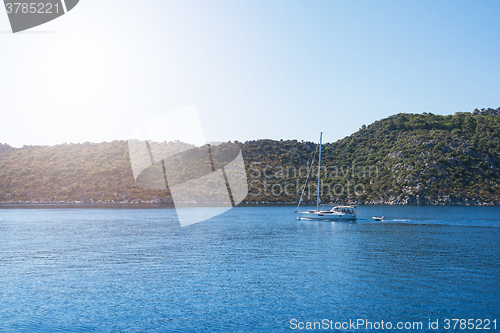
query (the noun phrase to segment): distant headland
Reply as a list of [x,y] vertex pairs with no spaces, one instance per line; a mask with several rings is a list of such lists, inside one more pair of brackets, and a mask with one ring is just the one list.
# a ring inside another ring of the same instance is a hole
[[[375,122],[340,140],[323,145],[322,202],[357,204],[426,205],[500,205],[500,108],[477,110],[445,116],[428,113],[418,114],[400,113]],[[0,143],[0,204],[142,204],[173,205],[168,191],[142,189],[135,184],[129,159],[127,140],[101,143],[65,144],[53,146],[27,146],[16,148]],[[236,142],[241,148],[246,166],[249,192],[243,205],[289,204],[296,203],[300,195],[317,143],[292,140],[260,140]],[[305,189],[305,201],[315,201],[316,186],[313,172]]]

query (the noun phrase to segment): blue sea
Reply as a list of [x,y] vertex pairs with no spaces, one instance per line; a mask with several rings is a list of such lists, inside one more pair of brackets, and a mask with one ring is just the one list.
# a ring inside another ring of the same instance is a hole
[[[323,332],[369,332],[396,331],[425,332],[484,331],[488,322],[489,332],[500,329],[500,207],[380,206],[359,206],[359,220],[351,222],[326,222],[297,220],[292,207],[238,207],[208,221],[180,228],[174,208],[119,209],[113,208],[0,208],[0,332]],[[370,217],[385,215],[387,221],[375,222]]]

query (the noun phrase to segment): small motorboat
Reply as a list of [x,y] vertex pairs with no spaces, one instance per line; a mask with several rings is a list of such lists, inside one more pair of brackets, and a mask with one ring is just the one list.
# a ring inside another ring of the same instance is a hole
[[385,220],[385,216],[381,216],[383,217],[372,217],[373,220],[378,221],[384,221]]

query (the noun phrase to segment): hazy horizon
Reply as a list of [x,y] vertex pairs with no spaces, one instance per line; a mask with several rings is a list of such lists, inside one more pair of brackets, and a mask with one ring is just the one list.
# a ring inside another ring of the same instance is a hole
[[[0,142],[0,144],[5,144],[10,146],[14,148],[31,147],[46,146],[55,146],[69,144],[85,144],[89,143],[92,144],[109,143],[115,141],[127,141],[131,138],[120,138],[118,139],[114,139],[102,141],[91,141],[89,140],[81,142],[62,142],[50,144],[33,144],[13,145],[8,142]],[[243,143],[251,141],[268,140],[278,141],[282,140],[287,141],[291,141],[296,140],[300,142],[308,142],[317,143],[319,138],[319,131],[317,140],[307,140],[299,138],[257,138],[244,140],[232,139],[227,140],[223,141],[211,141],[214,142],[241,142]],[[353,134],[359,130],[359,129],[341,138],[338,138],[334,140],[330,141],[323,139],[323,144],[334,143],[343,139]],[[174,142],[174,140],[147,140],[153,142]],[[376,122],[386,118],[376,120],[370,124],[363,124],[368,126]],[[473,109],[472,111],[462,111],[472,113]],[[325,134],[323,131],[323,138]],[[185,141],[180,140],[181,143]],[[423,114],[421,113],[415,113],[418,114]],[[391,117],[392,115],[387,116]]]

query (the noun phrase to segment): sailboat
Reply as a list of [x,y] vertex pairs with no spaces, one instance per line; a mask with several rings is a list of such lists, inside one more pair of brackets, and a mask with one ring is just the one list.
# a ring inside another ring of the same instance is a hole
[[[295,212],[298,214],[297,218],[300,219],[327,220],[339,221],[346,220],[356,220],[356,206],[348,205],[342,206],[326,205],[320,206],[321,170],[321,161],[322,139],[323,132],[320,133],[319,150],[318,177],[317,198],[316,210],[299,211],[300,205],[303,201],[303,197],[309,176],[310,170],[312,169],[312,165],[308,172],[302,194]],[[315,158],[316,152],[313,157],[313,163]]]

